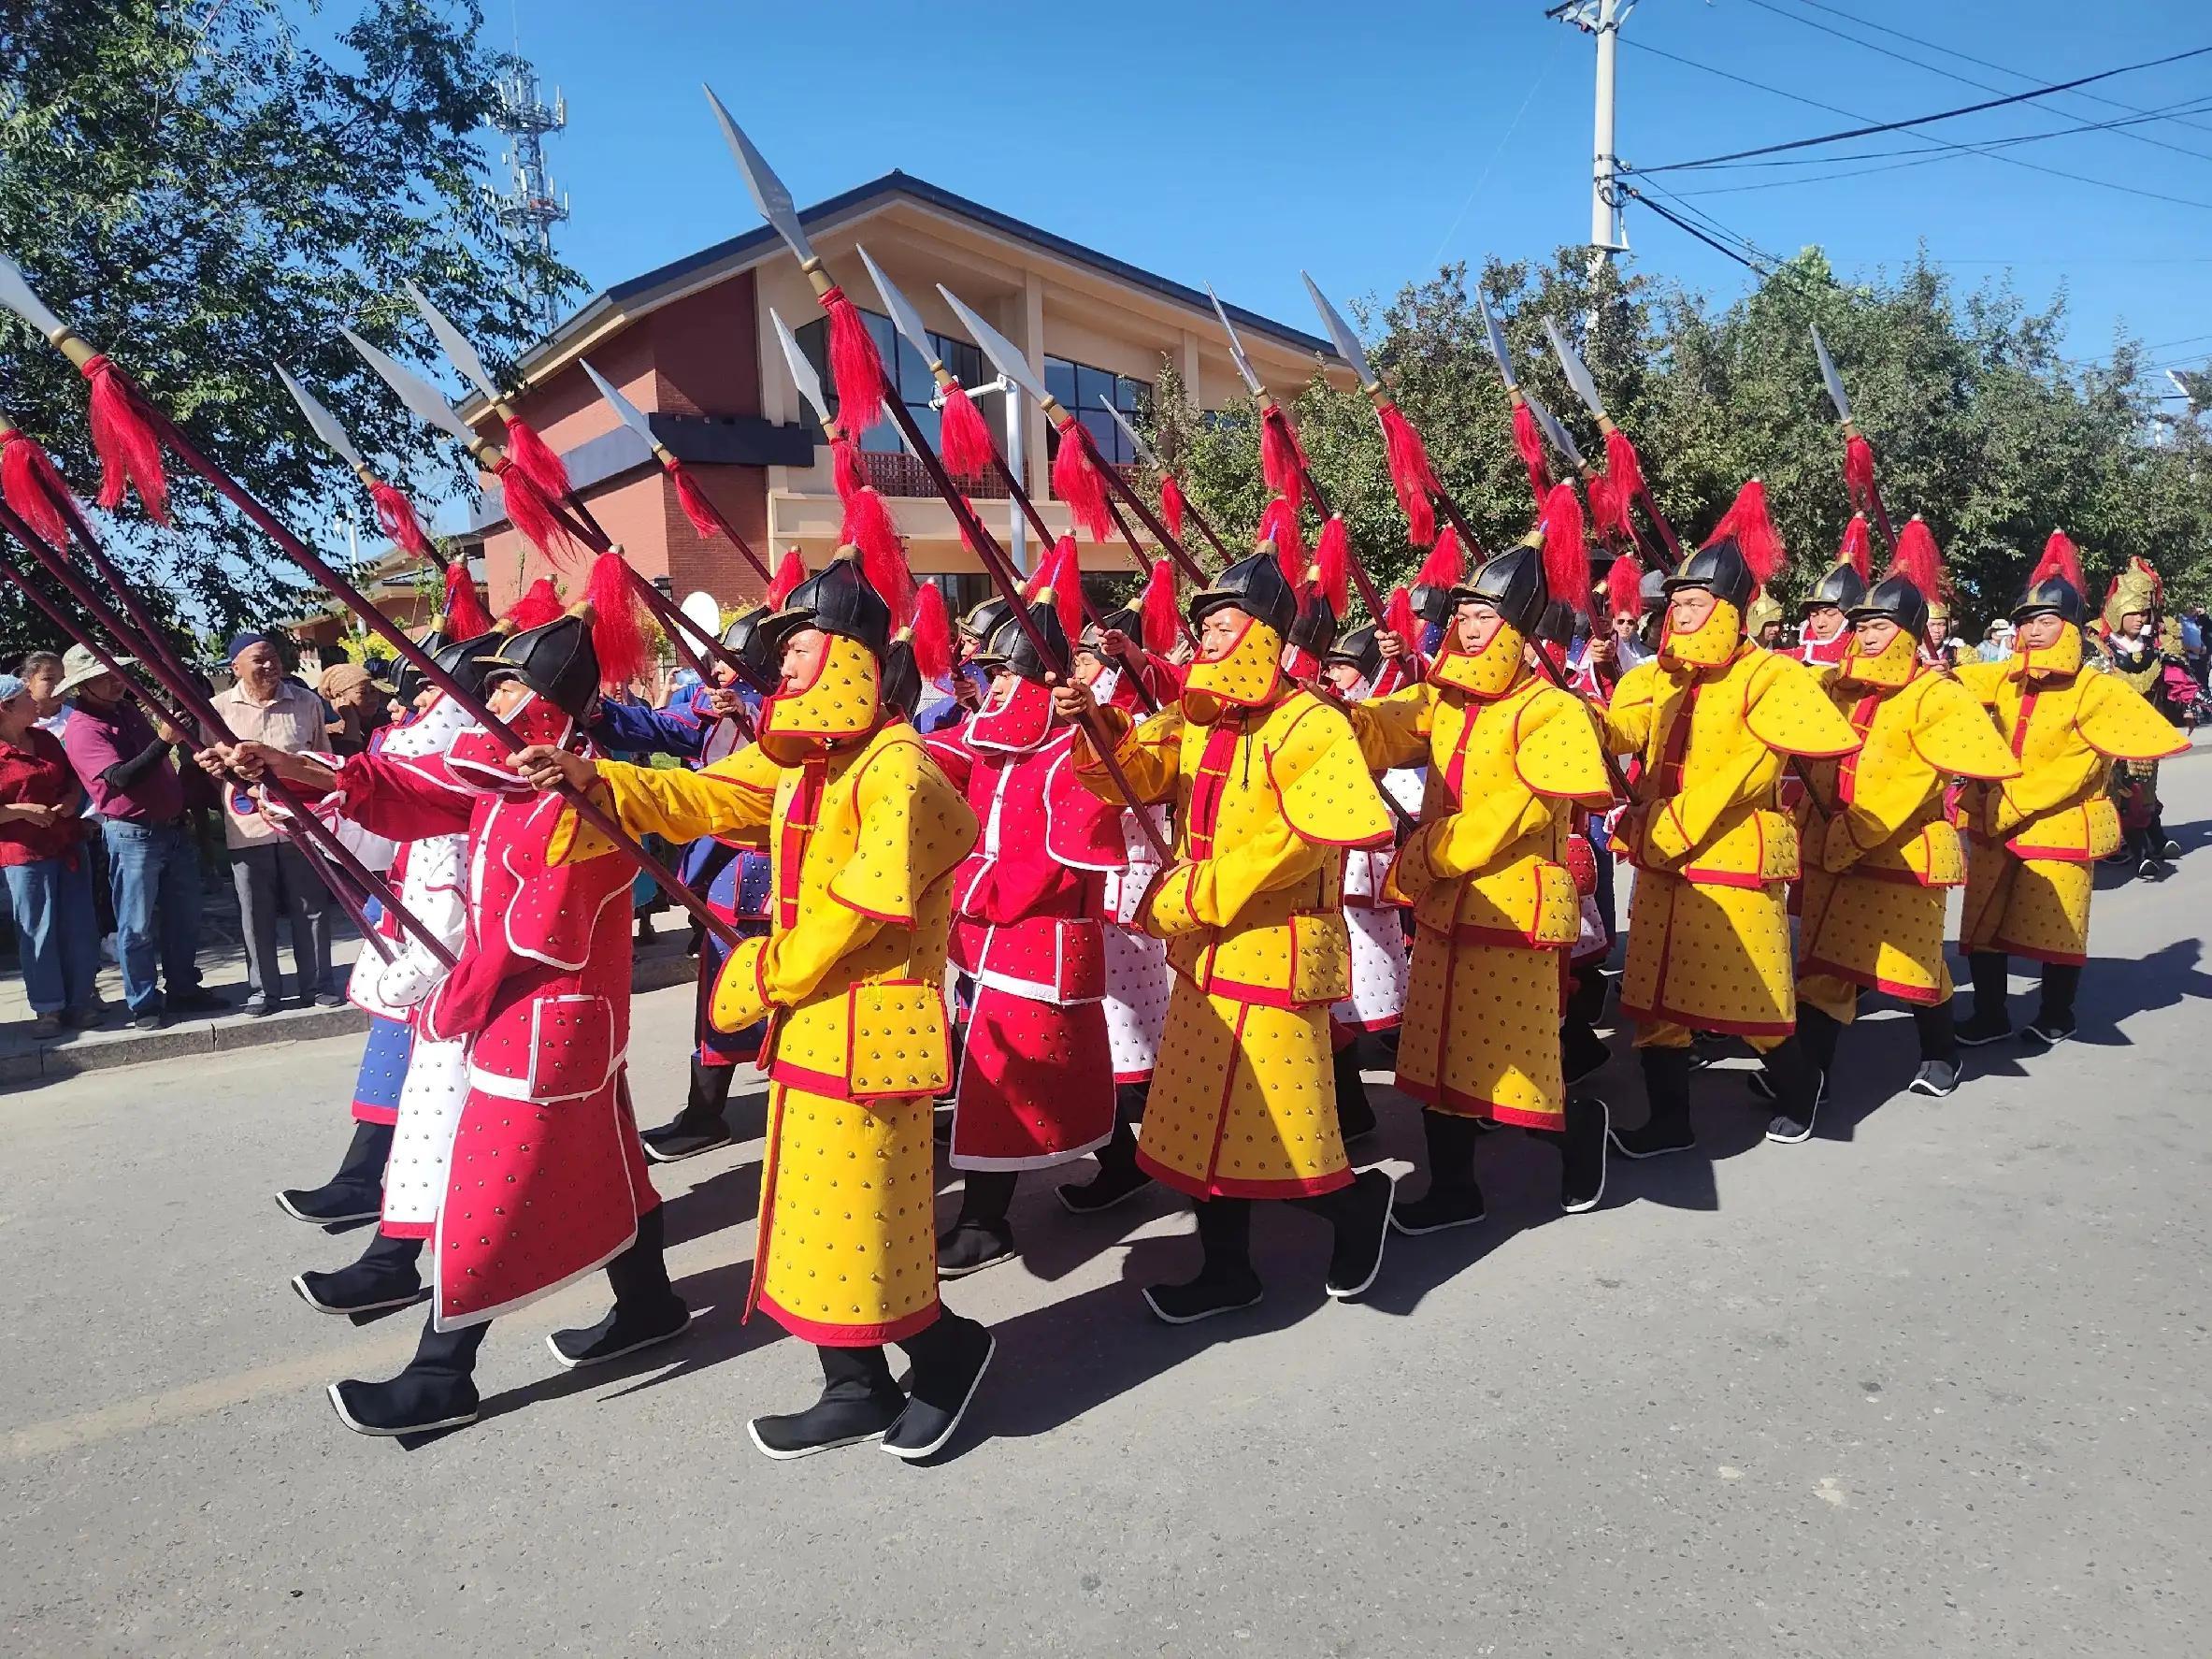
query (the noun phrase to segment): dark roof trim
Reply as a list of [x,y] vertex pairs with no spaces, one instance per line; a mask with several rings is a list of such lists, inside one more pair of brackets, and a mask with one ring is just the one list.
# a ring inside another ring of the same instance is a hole
[[[1208,295],[991,209],[898,169],[801,210],[801,225],[812,227],[883,199],[901,195],[978,224],[1115,279],[1205,312],[1212,309]],[[572,335],[582,332],[607,310],[651,295],[720,265],[743,265],[772,251],[780,241],[772,227],[764,225],[612,286],[595,296],[523,357],[524,369]],[[1331,342],[1225,301],[1224,309],[1233,323],[1284,344],[1334,357]]]

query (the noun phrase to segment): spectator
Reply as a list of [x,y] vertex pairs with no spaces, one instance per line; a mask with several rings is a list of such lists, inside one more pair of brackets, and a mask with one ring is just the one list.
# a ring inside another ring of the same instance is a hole
[[82,796],[59,740],[37,726],[36,702],[23,679],[0,673],[0,876],[4,876],[15,924],[28,1000],[35,1015],[30,1034],[40,1038],[97,1023],[96,982],[98,938],[90,875],[82,853],[83,828],[77,815]]
[[[301,1003],[338,1006],[342,1001],[331,980],[330,896],[298,848],[280,834],[251,796],[226,787],[223,803],[226,844],[230,852],[252,989],[247,1011],[260,1017],[274,1015],[283,1006],[283,978],[277,953],[277,922],[280,912],[288,914],[294,968]],[[240,741],[258,742],[287,753],[316,752],[326,741],[324,705],[313,690],[286,675],[276,643],[264,633],[247,632],[232,638],[227,653],[237,683],[212,699],[223,719]]]
[[323,671],[315,689],[336,717],[327,729],[327,748],[341,757],[367,752],[371,734],[381,724],[383,706],[395,693],[395,685],[373,675],[368,669],[357,663],[340,662]]
[[1990,622],[1985,631],[1985,639],[1977,648],[1977,656],[1982,662],[1999,662],[2008,659],[2012,654],[2014,628],[2010,621],[2000,616]]
[[2208,618],[2203,604],[2190,606],[2180,619],[2184,660],[2190,673],[2202,687],[2208,685],[2207,671],[2212,669],[2212,618]]
[[225,1000],[203,988],[197,963],[202,908],[201,866],[186,811],[185,786],[179,768],[192,769],[186,735],[163,723],[158,728],[128,695],[124,682],[80,645],[66,654],[62,688],[76,711],[61,741],[89,801],[107,852],[108,877],[116,920],[116,949],[129,1017],[140,1029],[159,1028],[165,1014],[225,1011]]
[[36,713],[36,725],[60,737],[71,713],[59,688],[65,673],[64,659],[59,654],[47,650],[29,652],[23,658],[19,671],[32,696]]

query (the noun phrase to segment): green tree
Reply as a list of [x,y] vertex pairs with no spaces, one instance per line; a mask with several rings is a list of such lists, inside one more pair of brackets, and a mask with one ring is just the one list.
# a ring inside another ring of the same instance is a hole
[[[504,236],[488,205],[486,156],[477,137],[492,107],[501,60],[479,50],[476,0],[360,0],[349,22],[317,19],[316,44],[270,0],[21,0],[0,10],[0,242],[51,306],[107,349],[222,463],[310,541],[335,512],[366,512],[357,486],[313,441],[268,366],[281,360],[324,397],[370,455],[436,496],[466,482],[458,455],[424,446],[414,425],[335,334],[339,323],[408,355],[403,277],[412,279],[491,354],[517,352],[535,337],[525,284],[574,279]],[[173,466],[175,532],[160,532],[125,510],[114,548],[147,586],[220,634],[237,622],[266,622],[306,600],[280,553]],[[81,491],[97,477],[85,435],[83,382],[59,354],[9,316],[0,323],[0,409],[50,447]]]

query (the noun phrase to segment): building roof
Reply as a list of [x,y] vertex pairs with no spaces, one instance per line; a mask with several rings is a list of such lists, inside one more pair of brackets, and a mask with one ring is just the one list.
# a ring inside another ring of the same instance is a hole
[[[1203,291],[1145,270],[898,170],[801,209],[800,222],[810,231],[822,229],[900,195],[1035,247],[1041,251],[1204,312],[1213,305]],[[569,342],[586,335],[611,314],[636,318],[708,281],[731,275],[781,251],[781,239],[771,226],[764,225],[605,289],[594,296],[524,355],[519,366],[525,381],[566,355]],[[1223,309],[1236,325],[1302,352],[1335,354],[1330,341],[1225,302]],[[463,405],[464,419],[481,413],[480,395]]]

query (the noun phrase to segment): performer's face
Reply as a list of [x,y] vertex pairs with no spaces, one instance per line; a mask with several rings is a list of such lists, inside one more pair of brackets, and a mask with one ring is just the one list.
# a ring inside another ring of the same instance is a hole
[[1841,608],[1820,604],[1807,611],[1805,621],[1807,638],[1822,642],[1835,638],[1845,627],[1846,619]]
[[819,628],[806,628],[796,632],[785,644],[782,657],[783,689],[787,692],[801,691],[812,685],[819,675],[826,656],[829,636]]
[[1759,642],[1762,647],[1772,648],[1779,642],[1783,626],[1778,622],[1769,622],[1761,625],[1759,635]]
[[2120,633],[2132,636],[2144,632],[2147,618],[2143,613],[2123,613],[2120,619]]
[[1325,665],[1324,671],[1327,682],[1339,692],[1349,694],[1357,688],[1363,677],[1358,666],[1351,663],[1331,662]]
[[2018,624],[2017,628],[2017,637],[2020,645],[2031,650],[2047,650],[2056,645],[2061,638],[2066,625],[2063,617],[2054,612],[2035,615]]
[[1860,619],[1854,627],[1858,651],[1861,656],[1870,658],[1878,656],[1888,649],[1899,631],[1897,624],[1888,618],[1871,616]]
[[1477,601],[1461,603],[1455,612],[1455,623],[1458,631],[1458,649],[1470,656],[1480,654],[1489,643],[1501,625],[1501,619],[1494,606]]
[[1223,659],[1234,648],[1248,621],[1244,613],[1232,607],[1224,607],[1211,612],[1200,626],[1199,641],[1199,660],[1212,662]]
[[1010,668],[1001,666],[994,669],[990,680],[990,706],[994,708],[1003,705],[1013,694],[1019,682],[1018,677]]
[[1714,595],[1706,588],[1679,588],[1669,598],[1669,626],[1677,634],[1689,634],[1698,631],[1712,614],[1717,602]]
[[412,704],[416,713],[425,713],[442,693],[435,685],[425,685],[415,694]]
[[1072,660],[1073,675],[1078,684],[1088,687],[1094,683],[1103,670],[1103,662],[1096,653],[1086,648],[1076,651]]
[[486,693],[485,705],[495,716],[503,720],[519,712],[530,695],[530,688],[518,674],[509,673]]

